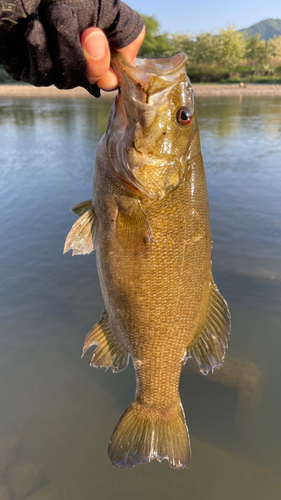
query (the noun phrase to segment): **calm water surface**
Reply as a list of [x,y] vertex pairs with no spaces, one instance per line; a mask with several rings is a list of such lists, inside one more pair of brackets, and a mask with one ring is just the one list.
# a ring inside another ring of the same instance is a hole
[[1,192],[0,256],[1,260],[0,301],[1,334],[0,365],[0,498],[42,500],[134,499],[247,500],[281,499],[281,403],[280,394],[281,372],[281,106],[280,98],[218,97],[197,99],[202,146],[209,190],[212,230],[214,242],[213,261],[215,279],[231,310],[233,327],[224,373],[204,377],[187,366],[181,380],[181,393],[192,442],[193,458],[189,469],[182,472],[170,471],[166,462],[148,464],[133,469],[119,470],[112,467],[107,457],[107,444],[118,419],[134,395],[135,382],[132,367],[119,374],[92,369],[80,355],[84,337],[99,318],[103,306],[94,255],[73,257],[62,254],[65,237],[76,218],[69,210],[72,205],[91,197],[94,158],[98,142],[106,127],[110,103],[93,100],[50,100],[4,99],[0,100]]

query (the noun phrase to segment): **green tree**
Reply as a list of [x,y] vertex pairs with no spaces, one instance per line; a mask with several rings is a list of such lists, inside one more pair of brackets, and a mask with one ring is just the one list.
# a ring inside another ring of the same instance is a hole
[[273,59],[280,64],[281,62],[281,36],[276,37],[275,35],[273,39],[272,37],[267,43],[268,48],[267,53],[268,51],[268,56]]
[[217,56],[220,64],[226,68],[230,71],[234,69],[237,64],[242,61],[245,55],[245,48],[246,44],[245,37],[241,33],[237,31],[234,25],[229,25],[219,30],[218,41],[218,45]]
[[140,49],[139,53],[139,57],[163,57],[169,54],[170,48],[170,44],[169,40],[168,33],[160,34],[160,24],[157,19],[153,16],[148,16],[140,14],[145,24],[146,29],[146,33],[144,41]]
[[194,37],[193,37],[190,32],[185,32],[187,33],[183,33],[175,34],[171,35],[170,44],[170,55],[174,55],[174,54],[182,52],[186,54],[187,58],[188,64],[192,64],[193,62],[195,47],[194,49],[195,43]]
[[4,69],[2,65],[0,65],[0,84],[11,84],[18,83],[13,80]]
[[260,39],[260,33],[255,35],[247,36],[245,38],[245,59],[252,62],[262,65],[266,62],[268,57],[267,42]]
[[194,49],[194,64],[204,64],[213,65],[217,63],[219,56],[218,37],[212,33],[208,32],[202,32],[196,36],[196,41]]

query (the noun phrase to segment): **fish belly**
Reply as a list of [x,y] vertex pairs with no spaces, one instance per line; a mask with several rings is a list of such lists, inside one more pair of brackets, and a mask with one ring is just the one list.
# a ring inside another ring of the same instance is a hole
[[140,247],[127,248],[121,240],[116,229],[118,213],[127,196],[109,179],[100,166],[96,166],[94,201],[98,227],[97,246],[97,261],[102,291],[112,332],[121,348],[131,355],[136,372],[137,382],[137,398],[141,403],[165,406],[173,405],[179,400],[178,387],[184,355],[196,332],[204,304],[204,295],[211,278],[211,238],[207,195],[203,166],[195,179],[193,171],[178,188],[170,192],[163,200],[150,203],[144,210],[150,225],[152,234],[152,242],[150,250],[144,253]]

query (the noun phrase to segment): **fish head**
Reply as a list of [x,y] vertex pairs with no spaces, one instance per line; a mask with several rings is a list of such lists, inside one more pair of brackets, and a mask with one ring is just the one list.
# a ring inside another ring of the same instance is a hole
[[174,189],[182,183],[191,160],[191,145],[198,129],[195,111],[194,94],[190,81],[185,72],[186,54],[178,54],[172,57],[164,59],[136,59],[136,66],[131,65],[118,53],[114,53],[112,59],[112,65],[118,77],[120,87],[112,108],[105,139],[107,151],[115,173],[120,178],[143,196],[152,199],[162,199],[170,190]]

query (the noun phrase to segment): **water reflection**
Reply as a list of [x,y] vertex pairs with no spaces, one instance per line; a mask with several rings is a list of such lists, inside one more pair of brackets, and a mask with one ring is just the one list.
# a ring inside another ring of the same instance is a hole
[[248,133],[253,131],[266,136],[277,136],[281,130],[281,103],[279,97],[268,98],[268,97],[233,96],[227,98],[209,97],[198,97],[197,99],[200,118],[200,131],[215,131],[216,135],[225,136],[232,136],[244,130]]
[[233,328],[225,371],[217,372],[213,379],[195,374],[190,364],[182,375],[181,392],[192,441],[193,459],[189,470],[179,473],[169,470],[165,462],[160,466],[154,463],[125,471],[115,470],[107,460],[106,449],[111,433],[120,415],[134,395],[134,379],[132,367],[117,375],[90,368],[80,355],[84,337],[99,317],[103,304],[93,255],[73,258],[62,253],[65,236],[75,219],[68,209],[75,203],[90,198],[95,151],[99,139],[105,130],[110,104],[93,100],[53,100],[3,99],[0,105],[1,171],[1,252],[0,313],[2,329],[0,340],[0,395],[2,411],[0,417],[0,496],[33,500],[55,500],[100,498],[141,499],[146,497],[238,500],[276,500],[281,494],[280,459],[281,438],[280,365],[281,340],[280,335],[280,282],[270,278],[281,274],[280,246],[281,240],[280,196],[281,178],[280,166],[281,152],[280,135],[281,111],[279,98],[197,98],[202,145],[209,189],[214,246],[213,263],[217,285],[230,304]]
[[[64,129],[68,132],[81,127],[84,133],[88,127],[90,133],[96,137],[101,136],[105,131],[111,104],[111,102],[103,102],[101,106],[97,101],[90,101],[86,99],[67,99],[68,105],[64,106],[64,100],[16,99],[11,99],[5,98],[0,104],[0,118],[1,126],[9,125],[10,128],[20,128],[21,130],[26,127],[51,127],[55,129]],[[11,115],[11,106],[14,109]]]
[[[253,363],[233,358],[227,355],[223,365],[220,370],[216,370],[207,377],[205,381],[219,384],[234,389],[237,394],[237,408],[236,413],[239,417],[240,412],[252,412],[257,410],[260,401],[260,397],[262,380],[262,375],[257,366]],[[183,375],[190,374],[201,377],[196,364],[192,359],[185,366],[183,370]]]

